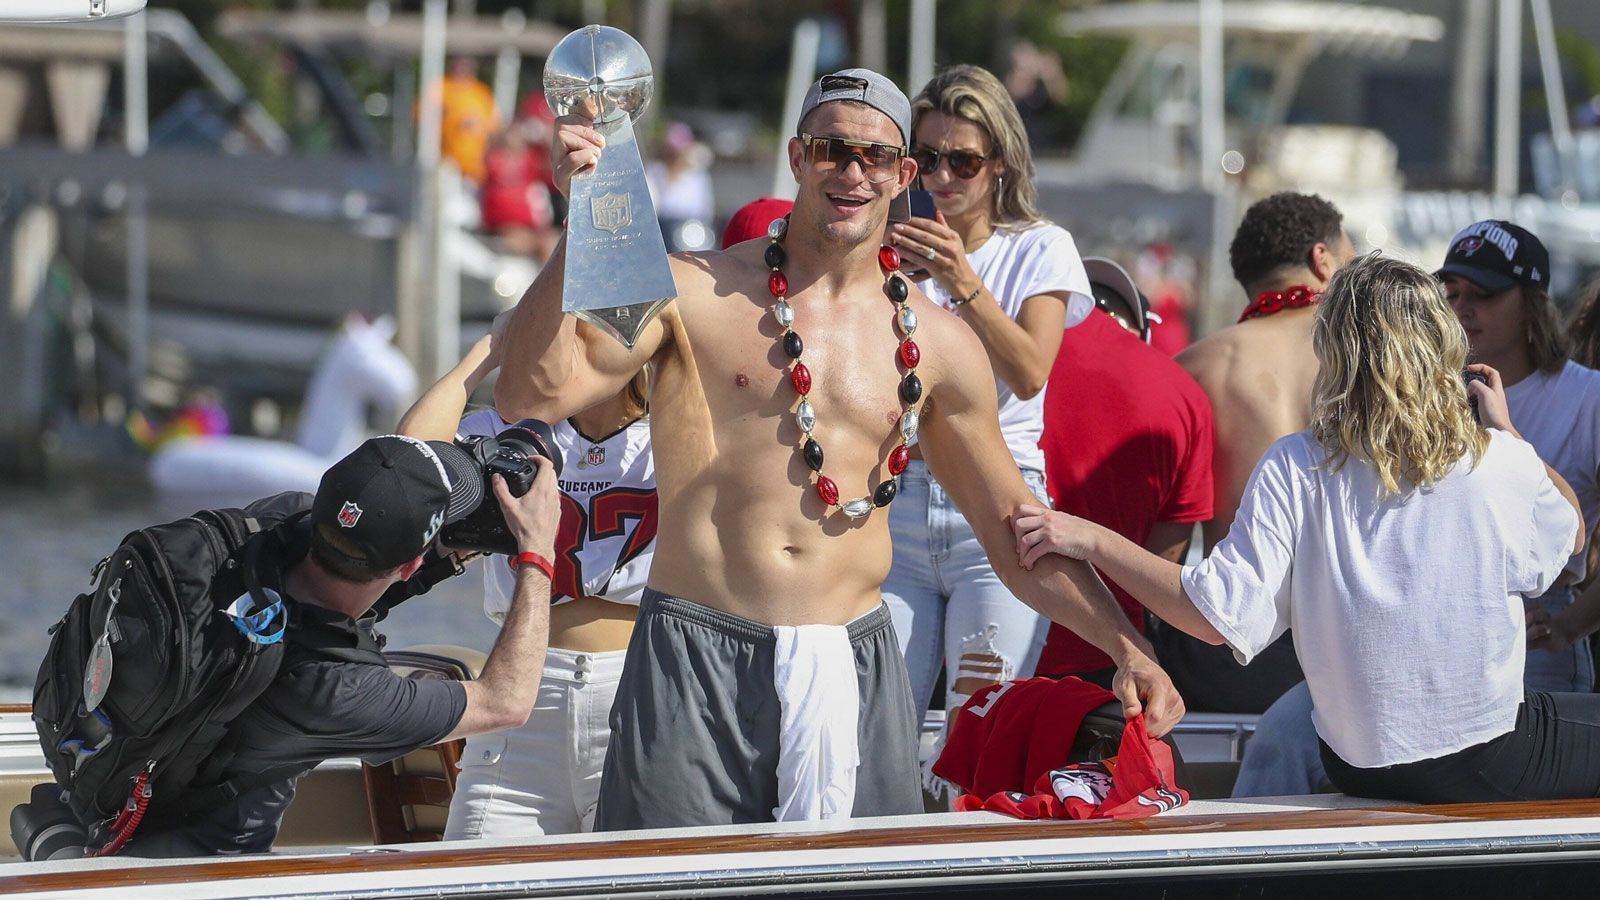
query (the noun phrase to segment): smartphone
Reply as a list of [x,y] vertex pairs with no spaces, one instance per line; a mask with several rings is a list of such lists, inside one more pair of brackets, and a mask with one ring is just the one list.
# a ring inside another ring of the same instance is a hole
[[931,219],[935,217],[936,209],[931,193],[913,188],[904,191],[892,200],[888,216],[889,223],[906,223],[913,217],[918,217]]
[[[1478,382],[1488,384],[1488,377],[1476,371],[1467,370],[1463,370],[1463,379],[1465,384],[1469,387],[1474,382]],[[1468,395],[1469,403],[1475,416],[1478,416],[1477,399],[1469,390]]]

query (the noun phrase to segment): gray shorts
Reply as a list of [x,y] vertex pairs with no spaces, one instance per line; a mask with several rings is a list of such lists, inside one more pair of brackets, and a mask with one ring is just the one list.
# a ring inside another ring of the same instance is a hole
[[[649,589],[645,591],[610,718],[611,738],[601,782],[595,831],[607,831],[772,821],[778,798],[780,703],[774,680],[775,633],[768,626]],[[852,816],[912,815],[923,811],[917,756],[919,723],[888,608],[881,606],[847,626],[860,691],[859,735],[860,755]]]

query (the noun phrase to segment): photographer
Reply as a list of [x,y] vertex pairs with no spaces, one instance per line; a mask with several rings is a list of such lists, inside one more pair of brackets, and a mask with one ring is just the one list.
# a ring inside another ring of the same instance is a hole
[[[532,458],[538,474],[526,494],[513,498],[501,476],[494,476],[493,489],[525,564],[517,572],[514,597],[504,626],[477,681],[408,680],[381,664],[374,606],[391,586],[410,578],[424,564],[441,526],[474,511],[482,478],[453,448],[392,435],[372,439],[327,470],[307,517],[288,527],[281,554],[262,560],[261,583],[291,600],[286,659],[270,686],[232,722],[220,752],[229,756],[223,776],[244,788],[233,798],[189,818],[147,822],[128,847],[133,856],[179,856],[269,851],[300,776],[327,758],[352,754],[377,765],[419,747],[522,724],[532,707],[544,654],[549,602],[549,566],[559,515],[553,467],[546,459]],[[297,652],[297,645],[347,651],[344,656]]]

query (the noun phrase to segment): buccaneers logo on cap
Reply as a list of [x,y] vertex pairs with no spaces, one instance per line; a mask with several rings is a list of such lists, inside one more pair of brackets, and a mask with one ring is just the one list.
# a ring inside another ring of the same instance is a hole
[[1463,256],[1470,257],[1479,249],[1483,246],[1484,241],[1482,237],[1476,236],[1471,236],[1461,240],[1455,247],[1455,251]]
[[363,512],[359,506],[353,501],[346,501],[341,508],[337,516],[338,524],[344,528],[352,528],[356,526]]

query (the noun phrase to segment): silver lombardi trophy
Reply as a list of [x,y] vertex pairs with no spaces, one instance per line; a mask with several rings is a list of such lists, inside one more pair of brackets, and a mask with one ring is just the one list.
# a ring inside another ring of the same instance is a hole
[[563,310],[597,326],[632,348],[647,323],[677,294],[663,238],[654,211],[633,126],[653,95],[652,65],[640,44],[623,30],[591,24],[566,36],[549,55],[544,72],[545,95],[556,116],[577,113],[593,117],[593,127],[604,135],[605,145],[594,168],[574,175],[571,184],[566,238]]

